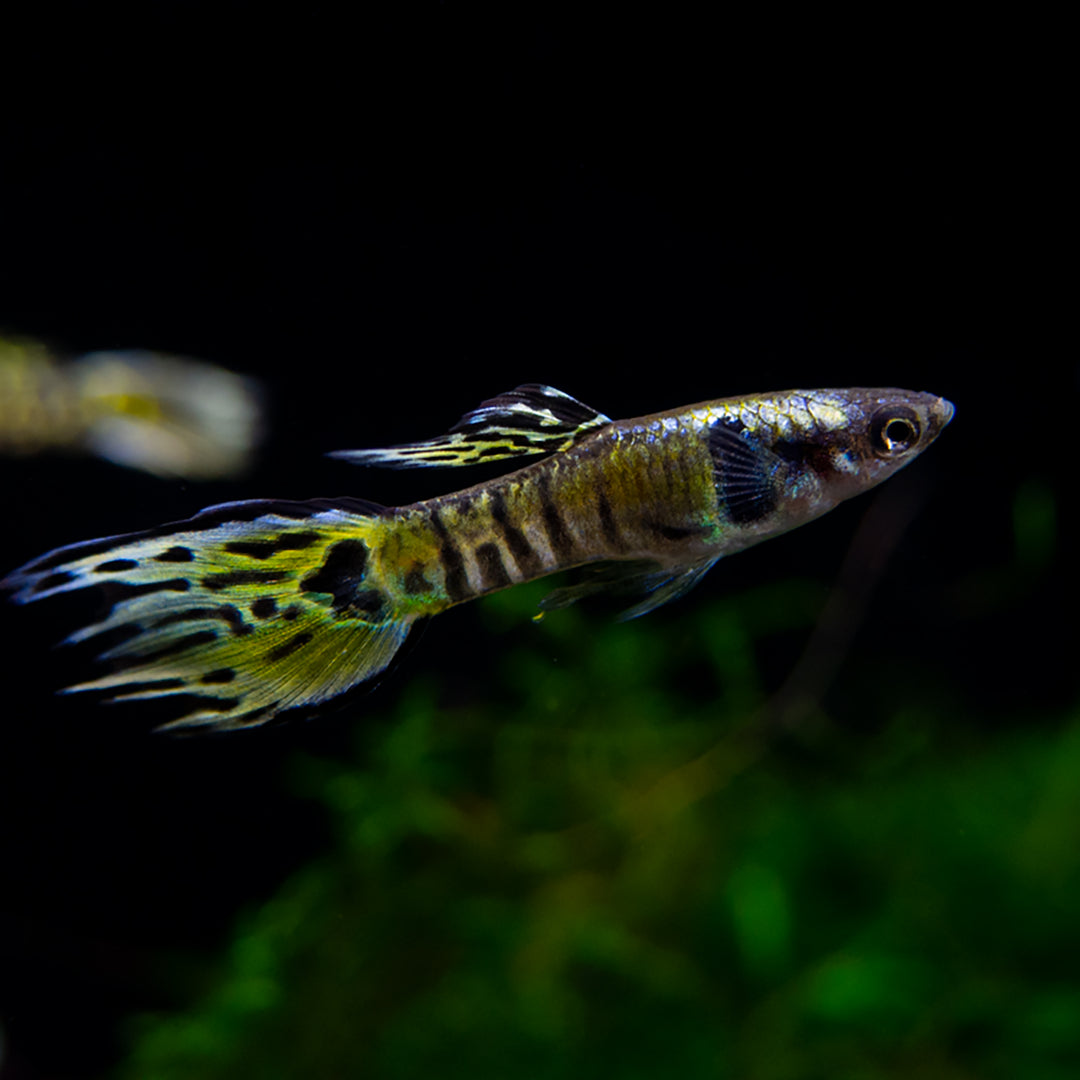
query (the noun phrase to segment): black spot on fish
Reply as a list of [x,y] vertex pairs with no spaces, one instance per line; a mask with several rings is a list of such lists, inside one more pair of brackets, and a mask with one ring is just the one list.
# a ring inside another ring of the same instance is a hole
[[426,577],[422,567],[414,565],[406,574],[404,580],[404,585],[405,591],[412,595],[417,595],[426,593],[431,591],[432,586]]
[[[466,439],[475,448],[473,452],[476,459],[495,453],[505,453],[511,448],[524,451],[531,451],[536,453],[545,452],[544,441],[525,431],[512,431],[500,429],[491,430],[482,425],[475,433],[466,435]],[[542,429],[538,421],[534,424],[530,423],[521,426],[526,427],[535,427],[538,431],[542,430],[547,438],[559,437],[558,431],[550,428]]]
[[275,554],[278,549],[273,541],[233,541],[223,545],[225,551],[230,553],[261,560],[266,559]]
[[139,564],[136,560],[128,559],[114,559],[98,565],[94,569],[94,573],[110,573],[133,569],[137,568]]
[[86,558],[96,554],[112,551],[122,546],[129,540],[135,538],[137,533],[130,537],[116,537],[73,544],[56,550],[29,564],[28,568],[39,573],[75,560]]
[[785,461],[797,465],[806,464],[813,456],[817,448],[806,439],[784,439],[775,441],[771,448],[774,453]]
[[214,697],[192,693],[190,697],[191,708],[187,711],[192,711],[196,708],[223,713],[231,711],[240,704],[242,698],[236,697],[228,698]]
[[29,564],[26,570],[39,573],[75,560],[113,551],[132,542],[210,530],[225,524],[253,521],[268,514],[296,520],[303,520],[324,512],[335,511],[364,516],[378,516],[387,509],[375,502],[347,497],[331,499],[317,499],[308,501],[256,500],[223,504],[208,508],[193,517],[122,536],[87,541],[60,548]]
[[179,689],[187,685],[183,678],[169,678],[154,680],[134,680],[125,683],[120,687],[113,687],[110,692],[117,696],[150,691],[161,693],[168,690]]
[[[258,723],[263,715],[272,715],[280,706],[280,701],[275,701],[270,704],[257,708],[241,714],[229,721],[229,727],[249,726]],[[231,699],[228,709],[232,709],[239,703],[239,699]]]
[[299,589],[306,592],[332,595],[332,605],[335,611],[342,611],[348,608],[355,597],[364,578],[367,560],[367,548],[360,540],[345,540],[334,544],[329,550],[323,563],[319,569],[302,580]]
[[223,548],[231,553],[262,560],[286,550],[304,550],[322,538],[318,532],[308,531],[306,532],[284,533],[271,540],[237,541],[227,542]]
[[266,654],[266,660],[271,663],[280,661],[290,656],[312,640],[313,634],[305,630],[296,634],[287,641]]
[[73,572],[67,571],[58,571],[48,575],[36,583],[33,587],[31,591],[35,593],[43,592],[58,587],[71,581],[75,580],[76,576]]
[[273,598],[268,597],[256,600],[250,607],[251,612],[256,618],[263,619],[273,616],[277,610],[277,601]]
[[228,624],[230,629],[234,636],[241,636],[251,633],[253,628],[246,623],[240,610],[235,605],[225,604],[217,607],[217,616]]
[[230,604],[195,607],[168,614],[152,624],[154,628],[166,626],[188,621],[220,620],[225,622],[234,636],[242,636],[252,632],[252,628],[246,624],[239,609]]
[[191,582],[184,578],[176,578],[158,582],[148,582],[140,584],[134,584],[123,582],[107,582],[102,587],[108,591],[108,597],[116,604],[139,596],[161,591],[188,592],[191,588]]
[[226,684],[232,682],[236,676],[235,670],[231,668],[220,668],[209,672],[201,677],[199,681],[205,685],[211,685]]
[[284,609],[282,613],[282,617],[285,621],[292,622],[299,618],[302,613],[301,607],[297,604],[293,604]]
[[322,534],[314,531],[305,531],[283,534],[277,538],[276,543],[278,550],[303,550],[322,539]]
[[194,561],[194,554],[190,548],[177,545],[169,548],[163,552],[153,557],[155,561],[169,563],[185,563]]
[[850,440],[840,436],[833,436],[827,441],[823,439],[817,440],[811,438],[779,440],[771,446],[772,452],[789,464],[802,468],[809,467],[820,473],[827,473],[835,469],[833,456],[836,451],[846,451],[850,446]]
[[247,570],[243,571],[232,571],[210,574],[201,579],[201,584],[210,591],[218,591],[244,585],[260,585],[276,583],[287,579],[290,575],[288,571],[268,571]]
[[505,587],[512,583],[511,579],[503,562],[499,546],[493,542],[487,542],[478,546],[475,553],[484,586],[489,589],[497,589]]
[[341,612],[346,615],[359,614],[374,616],[381,614],[385,606],[384,597],[376,589],[361,590],[354,595],[347,606]]

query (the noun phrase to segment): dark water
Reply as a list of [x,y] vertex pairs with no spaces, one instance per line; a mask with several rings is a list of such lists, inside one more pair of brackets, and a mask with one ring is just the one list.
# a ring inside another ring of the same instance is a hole
[[1079,1054],[1080,724],[1073,659],[1076,578],[1062,524],[1074,483],[1066,450],[1075,373],[1023,306],[1041,257],[1017,257],[1039,158],[1009,152],[1008,95],[968,49],[914,47],[918,65],[780,46],[735,30],[545,22],[498,27],[445,4],[356,36],[319,19],[251,21],[207,7],[155,4],[129,20],[89,13],[20,28],[0,129],[0,325],[72,350],[140,346],[202,357],[263,378],[274,403],[271,439],[254,476],[204,487],[162,482],[85,458],[4,460],[0,568],[66,542],[148,526],[230,498],[351,494],[393,504],[457,487],[454,478],[351,469],[320,454],[434,435],[484,398],[524,381],[546,381],[617,417],[732,393],[796,386],[899,385],[949,396],[958,417],[928,454],[886,487],[820,522],[721,565],[683,602],[627,626],[594,609],[529,621],[539,593],[519,590],[435,620],[381,687],[311,720],[229,737],[155,737],[153,710],[52,696],[89,658],[50,647],[80,618],[78,606],[0,611],[4,681],[0,750],[0,1077],[417,1076],[1066,1077]]

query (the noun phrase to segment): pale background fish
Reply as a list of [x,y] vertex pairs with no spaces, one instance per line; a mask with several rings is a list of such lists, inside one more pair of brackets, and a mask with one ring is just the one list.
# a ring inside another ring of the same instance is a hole
[[263,432],[262,396],[255,381],[206,362],[143,350],[96,351],[64,362],[38,341],[0,336],[0,453],[23,455],[48,450],[82,451],[96,454],[111,461],[159,475],[201,480],[233,476],[248,469]]

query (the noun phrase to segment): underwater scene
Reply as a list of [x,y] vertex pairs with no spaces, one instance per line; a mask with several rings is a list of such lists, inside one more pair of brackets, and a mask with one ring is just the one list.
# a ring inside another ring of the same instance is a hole
[[[670,25],[497,28],[444,4],[362,43],[322,22],[268,20],[269,48],[250,47],[251,20],[152,4],[142,49],[122,46],[120,16],[77,14],[48,53],[65,101],[0,118],[0,207],[12,207],[0,269],[0,672],[0,1080],[292,1080],[296,1077],[765,1080],[1073,1080],[1080,1068],[1080,704],[1070,614],[1077,603],[1067,411],[1080,386],[1071,354],[1005,344],[1019,297],[1000,243],[999,111],[942,93],[922,105],[886,71],[856,95],[797,79],[768,45],[760,59],[791,94],[747,102],[736,48]],[[132,86],[156,108],[152,126],[134,108]]]

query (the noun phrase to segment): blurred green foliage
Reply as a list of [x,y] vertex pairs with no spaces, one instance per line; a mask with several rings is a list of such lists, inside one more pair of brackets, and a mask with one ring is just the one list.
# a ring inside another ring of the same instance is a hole
[[[759,650],[813,625],[825,598],[818,586],[788,582],[716,601],[683,605],[678,618],[606,626],[572,608],[531,626],[526,617],[543,588],[515,590],[487,601],[481,611],[500,641],[490,686],[467,705],[442,705],[436,680],[413,674],[389,716],[367,714],[359,728],[356,762],[299,761],[294,783],[329,806],[338,836],[333,848],[242,921],[215,985],[190,1011],[139,1019],[124,1078],[460,1077],[733,1077],[738,1078],[1067,1080],[1080,1066],[1080,712],[955,745],[938,737],[952,726],[979,726],[948,697],[928,699],[918,679],[876,695],[874,729],[853,735],[817,711],[811,740],[776,722],[759,680]],[[1017,559],[1026,571],[1044,561],[1053,503],[1034,487],[1016,500]]]

